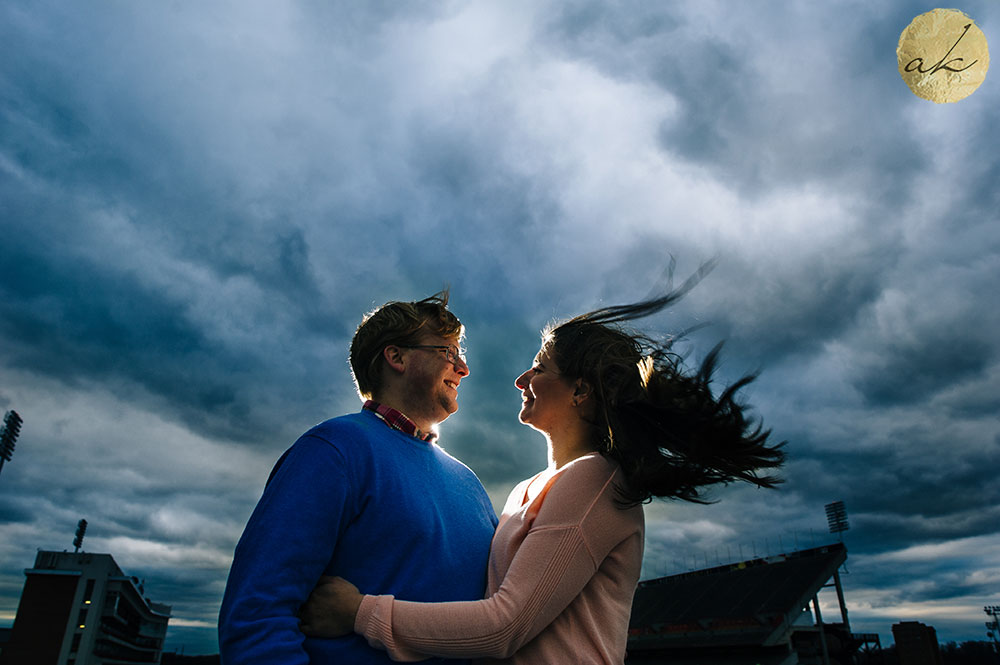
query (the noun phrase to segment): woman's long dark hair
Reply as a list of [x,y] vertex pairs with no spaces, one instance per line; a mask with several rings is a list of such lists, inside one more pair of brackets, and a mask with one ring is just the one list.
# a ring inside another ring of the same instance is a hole
[[736,393],[757,377],[745,376],[715,396],[709,386],[719,357],[720,343],[708,354],[697,371],[686,370],[682,358],[672,350],[673,339],[661,343],[621,328],[621,324],[657,313],[682,298],[714,265],[709,262],[678,288],[654,298],[627,305],[607,307],[583,314],[545,331],[543,341],[565,379],[586,381],[595,400],[594,421],[598,450],[620,463],[626,482],[619,489],[621,503],[631,506],[657,497],[707,503],[702,493],[706,486],[740,480],[770,488],[781,482],[780,478],[758,472],[779,468],[785,460],[784,442],[771,446],[766,442],[771,432],[745,415],[749,407],[737,401]]

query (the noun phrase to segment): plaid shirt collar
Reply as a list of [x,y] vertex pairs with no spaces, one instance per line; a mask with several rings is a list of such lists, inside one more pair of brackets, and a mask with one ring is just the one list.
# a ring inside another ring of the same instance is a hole
[[401,412],[385,405],[376,402],[372,400],[368,400],[363,404],[363,409],[371,411],[391,428],[429,443],[435,441],[437,437],[437,433],[431,432],[425,433],[420,430],[414,422]]

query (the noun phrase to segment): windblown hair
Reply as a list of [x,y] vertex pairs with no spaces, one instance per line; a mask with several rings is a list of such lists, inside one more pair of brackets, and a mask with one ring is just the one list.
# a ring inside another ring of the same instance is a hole
[[395,344],[402,345],[418,344],[424,332],[443,337],[461,339],[464,333],[464,327],[456,316],[447,309],[449,293],[445,290],[422,300],[413,302],[390,302],[365,315],[353,338],[350,349],[350,362],[353,376],[359,395],[363,398],[370,399],[382,389],[383,371],[382,353],[386,346]]
[[784,442],[768,446],[769,431],[746,416],[747,406],[737,401],[736,393],[757,377],[745,376],[715,396],[710,388],[721,345],[714,347],[696,372],[686,369],[682,358],[671,349],[674,340],[661,342],[624,330],[620,324],[654,314],[679,300],[713,267],[708,263],[680,287],[662,296],[633,304],[608,307],[580,315],[543,332],[543,341],[565,379],[586,381],[595,400],[594,422],[597,450],[619,462],[627,482],[618,488],[620,501],[626,506],[646,502],[653,497],[675,498],[697,503],[709,503],[703,493],[705,487],[741,480],[772,489],[782,479],[758,472],[778,468],[785,461]]

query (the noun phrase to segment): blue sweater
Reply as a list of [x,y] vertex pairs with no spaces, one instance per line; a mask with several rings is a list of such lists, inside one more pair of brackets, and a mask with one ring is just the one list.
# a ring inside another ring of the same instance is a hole
[[340,575],[358,586],[363,593],[387,594],[414,601],[477,600],[483,598],[490,544],[497,520],[488,496],[473,472],[439,447],[392,429],[368,411],[329,420],[309,430],[279,460],[236,548],[220,614],[220,651],[223,665],[369,664],[391,662],[385,653],[371,648],[359,635],[335,639],[306,639],[298,629],[297,611],[322,575]]

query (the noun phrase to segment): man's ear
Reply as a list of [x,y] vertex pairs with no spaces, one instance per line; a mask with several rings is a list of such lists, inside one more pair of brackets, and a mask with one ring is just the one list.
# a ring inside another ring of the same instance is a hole
[[389,345],[384,348],[382,354],[389,368],[394,372],[401,374],[405,371],[405,357],[400,347],[393,345]]

